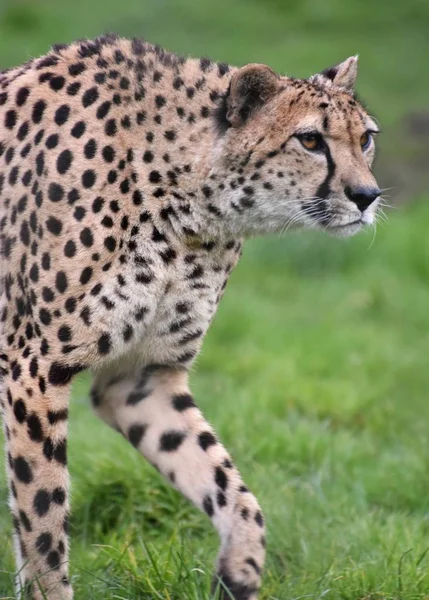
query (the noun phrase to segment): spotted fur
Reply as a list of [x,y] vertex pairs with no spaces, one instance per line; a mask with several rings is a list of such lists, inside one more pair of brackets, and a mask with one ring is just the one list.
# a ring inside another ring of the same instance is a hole
[[[73,377],[86,368],[95,372],[91,403],[99,416],[116,429],[211,520],[221,536],[216,580],[237,600],[256,600],[265,558],[264,518],[256,499],[243,482],[232,460],[197,408],[188,386],[188,373],[241,251],[242,240],[251,234],[278,231],[294,223],[349,234],[372,221],[376,206],[373,177],[370,170],[375,143],[363,152],[359,141],[365,131],[377,128],[352,93],[357,61],[353,58],[307,81],[280,76],[264,65],[248,65],[240,69],[205,59],[185,59],[143,42],[108,36],[53,48],[47,55],[0,74],[0,83],[1,395],[7,450],[7,465],[18,569],[17,587],[33,599],[73,598],[68,575],[68,517],[67,426],[69,391]],[[312,152],[303,146],[303,137],[315,129],[324,141],[320,151]]]

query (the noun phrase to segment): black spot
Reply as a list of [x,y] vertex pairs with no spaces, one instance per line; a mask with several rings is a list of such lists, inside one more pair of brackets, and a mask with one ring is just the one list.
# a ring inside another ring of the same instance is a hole
[[93,87],[85,91],[82,97],[82,103],[84,107],[85,108],[86,108],[93,104],[98,99],[99,95],[99,93],[97,87]]
[[117,127],[116,120],[114,119],[110,119],[106,122],[105,129],[105,134],[110,137],[112,137],[116,135],[117,131]]
[[130,83],[129,79],[126,78],[128,77],[121,77],[120,81],[119,82],[119,86],[121,89],[122,90],[126,90],[130,87]]
[[[17,134],[17,138],[21,141],[24,140],[28,133],[29,129],[29,125],[28,121],[25,121],[20,127]],[[1,155],[1,151],[0,153]]]
[[36,169],[37,175],[41,176],[43,174],[44,166],[44,154],[42,150],[37,156],[36,159]]
[[109,236],[104,239],[104,246],[111,252],[113,252],[116,248],[116,241],[114,237],[113,236]]
[[125,115],[121,120],[121,126],[125,129],[129,129],[131,126],[131,121],[128,115]]
[[260,511],[257,511],[255,515],[255,522],[261,527],[265,526],[264,525],[264,522],[262,514]]
[[108,216],[110,215],[105,215],[101,221],[101,223],[104,227],[108,228],[112,228],[114,224],[112,217]]
[[76,252],[76,245],[74,241],[70,240],[65,244],[64,251],[64,253],[66,257],[71,258],[75,256]]
[[57,236],[61,234],[62,228],[62,222],[56,218],[52,216],[51,216],[47,219],[46,224],[46,226],[48,230],[49,231],[53,234]]
[[43,555],[48,553],[52,545],[52,537],[51,533],[47,532],[40,534],[37,539],[35,545],[39,553]]
[[104,355],[108,354],[111,350],[112,346],[111,338],[109,334],[108,333],[104,333],[99,337],[98,342],[98,350],[100,354]]
[[97,145],[95,139],[91,138],[85,145],[84,150],[84,154],[86,159],[90,160],[94,158],[96,154],[97,149]]
[[195,403],[191,395],[184,393],[185,394],[180,394],[173,396],[172,402],[173,406],[177,411],[182,412],[187,409],[196,407]]
[[157,171],[154,170],[150,172],[149,177],[149,181],[152,183],[158,183],[160,182],[162,178],[160,173]]
[[14,409],[14,414],[16,419],[19,423],[23,423],[25,421],[27,413],[26,406],[22,399],[18,399],[14,404],[13,411]]
[[64,87],[65,83],[65,78],[61,76],[55,76],[50,79],[50,86],[54,91],[58,91],[62,89]]
[[48,491],[43,489],[39,489],[34,498],[33,504],[35,511],[39,517],[45,516],[49,510],[51,502],[51,497]]
[[61,105],[56,111],[54,119],[57,125],[61,126],[65,124],[67,121],[69,117],[70,113],[70,107],[67,105]]
[[213,191],[212,190],[209,186],[206,185],[202,187],[202,191],[204,195],[207,199],[211,197],[213,195]]
[[21,374],[21,367],[18,363],[14,363],[12,367],[12,378],[15,382],[16,381],[20,378]]
[[82,121],[78,121],[73,127],[71,131],[71,135],[76,138],[78,139],[82,137],[85,132],[86,128],[86,124]]
[[198,436],[198,442],[202,449],[206,451],[211,446],[213,446],[218,443],[214,435],[209,431],[202,431]]
[[12,129],[14,128],[16,124],[17,116],[16,111],[12,110],[10,110],[6,112],[4,123],[6,128],[8,129]]
[[81,83],[79,82],[74,82],[67,87],[67,94],[71,96],[75,96],[77,94],[81,87]]
[[111,184],[115,183],[117,179],[117,172],[113,169],[109,171],[108,176],[108,182]]
[[256,562],[252,557],[249,557],[244,561],[248,564],[253,568],[258,575],[262,574],[261,573],[261,569]]
[[230,68],[228,64],[224,63],[218,63],[218,73],[220,77],[222,77],[227,73],[229,72]]
[[63,505],[65,501],[66,497],[65,489],[58,487],[53,490],[52,495],[52,501],[57,504],[59,505]]
[[224,492],[227,487],[228,485],[228,480],[227,476],[224,471],[220,467],[216,467],[215,472],[215,482]]
[[[79,191],[75,188],[72,188],[67,195],[69,205],[73,205],[76,201],[80,199],[80,195]],[[75,211],[75,215],[78,209],[82,209],[84,211],[86,210],[82,207],[76,207]]]
[[82,244],[86,247],[90,247],[92,246],[94,241],[93,239],[93,235],[91,229],[87,228],[85,228],[81,231],[80,236],[80,240]]
[[40,419],[36,413],[32,413],[32,414],[28,416],[27,421],[28,432],[30,439],[36,442],[42,442],[44,438],[42,426]]
[[69,169],[71,165],[73,158],[73,156],[70,150],[63,150],[59,155],[57,159],[57,169],[58,173],[62,174],[66,173]]
[[48,195],[49,199],[53,202],[58,202],[62,200],[64,196],[64,190],[61,185],[60,185],[56,183],[51,183],[49,186],[48,191]]
[[19,511],[19,516],[22,524],[27,532],[32,532],[32,528],[31,523],[26,513],[22,510]]
[[43,117],[44,112],[47,106],[45,101],[43,100],[39,100],[34,104],[32,114],[32,119],[33,123],[38,124],[40,123]]
[[69,66],[69,74],[72,76],[77,76],[81,74],[86,70],[86,65],[82,62],[78,62],[80,63],[75,63]]
[[111,102],[109,101],[104,101],[98,108],[96,114],[97,118],[101,120],[105,118],[110,110],[111,106]]
[[91,295],[96,296],[99,294],[102,288],[102,284],[98,283],[91,289]]
[[171,452],[176,451],[180,446],[183,442],[186,437],[185,432],[176,430],[171,430],[163,433],[160,439],[160,451]]
[[126,179],[122,181],[120,185],[120,190],[122,194],[126,194],[129,192],[130,186],[129,181],[130,180]]
[[33,475],[32,470],[29,464],[25,458],[20,456],[14,460],[13,467],[17,478],[23,483],[27,484],[31,483],[33,479]]
[[177,76],[173,81],[173,85],[174,89],[179,90],[184,84],[184,83],[183,79],[179,76]]
[[147,427],[146,425],[138,424],[134,424],[132,425],[131,425],[128,431],[128,437],[131,443],[134,447],[138,447],[140,444]]
[[175,131],[173,130],[167,130],[166,132],[165,130],[164,137],[169,141],[173,141],[175,140],[177,135]]
[[180,313],[181,314],[186,314],[189,312],[190,308],[190,307],[189,303],[185,302],[181,302],[181,303],[176,304],[176,311]]
[[86,368],[82,365],[77,364],[73,365],[62,364],[55,362],[53,362],[50,368],[48,377],[49,381],[52,385],[57,386],[65,385],[70,382],[73,377],[78,373]]
[[[256,586],[246,584],[234,581],[231,576],[227,573],[225,569],[221,567],[217,577],[222,586],[221,590],[228,590],[226,593],[221,591],[221,599],[226,600],[230,597],[236,600],[248,600],[253,597],[257,593],[258,589]],[[215,579],[214,586],[218,583]]]
[[90,267],[85,267],[82,271],[80,277],[80,283],[85,285],[86,284],[90,281],[91,278],[93,273],[93,269]]
[[56,274],[56,280],[55,282],[58,292],[63,293],[67,290],[68,284],[67,277],[65,273],[66,272],[60,271]]
[[87,189],[92,188],[95,183],[96,179],[96,175],[94,170],[87,170],[83,173],[82,178],[82,182],[83,186]]
[[47,562],[50,568],[54,570],[58,570],[60,567],[60,556],[58,552],[56,551],[50,551],[47,557]]
[[134,332],[132,327],[129,323],[125,328],[123,332],[123,338],[125,342],[129,342],[132,337]]
[[43,452],[46,458],[50,461],[52,460],[54,451],[54,447],[51,438],[47,437],[45,441],[43,447]]
[[56,461],[64,465],[66,465],[67,461],[67,441],[65,440],[61,440],[54,448],[53,457],[54,457]]
[[65,303],[65,305],[66,311],[69,313],[73,313],[76,309],[77,300],[73,297],[68,297]]
[[113,146],[105,146],[102,152],[103,158],[106,162],[110,163],[114,161],[115,155],[115,150],[111,147]]
[[101,211],[104,204],[104,199],[100,197],[98,197],[93,201],[92,205],[92,209],[94,213],[97,213]]
[[223,492],[219,491],[217,495],[217,502],[219,507],[223,507],[227,505],[227,501],[226,496]]
[[23,106],[27,100],[30,92],[28,88],[24,87],[19,89],[16,95],[16,102],[17,106]]
[[69,326],[65,325],[62,325],[58,330],[58,339],[62,342],[67,342],[71,340],[72,336],[71,330]]
[[213,517],[214,511],[213,502],[210,496],[206,495],[203,500],[203,508],[209,517]]
[[156,107],[159,109],[166,105],[166,99],[164,96],[160,95],[156,95],[155,100]]

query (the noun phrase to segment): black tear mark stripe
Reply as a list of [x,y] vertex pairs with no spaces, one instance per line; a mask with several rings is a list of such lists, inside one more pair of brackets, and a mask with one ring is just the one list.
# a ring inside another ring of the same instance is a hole
[[334,162],[328,145],[326,144],[325,154],[327,161],[327,168],[328,170],[326,178],[316,191],[316,196],[322,199],[326,199],[330,193],[330,183],[335,174],[336,166]]

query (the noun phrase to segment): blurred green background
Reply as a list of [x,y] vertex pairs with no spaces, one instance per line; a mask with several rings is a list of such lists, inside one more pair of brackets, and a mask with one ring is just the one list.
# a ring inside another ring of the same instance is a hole
[[[264,61],[282,73],[305,77],[357,53],[361,56],[358,92],[382,127],[376,170],[381,188],[388,188],[388,223],[348,241],[332,240],[320,234],[302,233],[247,243],[242,261],[233,276],[191,380],[199,405],[218,431],[263,506],[268,522],[268,559],[262,599],[421,600],[429,598],[429,399],[429,235],[428,177],[429,141],[429,1],[323,0],[0,0],[0,70],[46,52],[51,44],[114,31],[126,36],[139,36],[185,55],[206,56],[236,64]],[[88,379],[85,375],[75,384],[70,427],[70,467],[73,479],[72,572],[77,600],[91,598],[207,600],[216,540],[208,521],[175,492],[117,435],[91,416],[86,398]],[[13,598],[13,563],[4,473],[0,474],[0,585],[0,598]]]

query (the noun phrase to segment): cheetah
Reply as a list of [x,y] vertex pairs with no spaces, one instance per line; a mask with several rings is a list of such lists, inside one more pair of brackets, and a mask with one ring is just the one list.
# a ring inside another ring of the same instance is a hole
[[249,64],[239,68],[205,59],[184,58],[141,40],[110,35],[52,47],[48,54],[0,74],[1,395],[17,567],[17,594],[36,600],[73,598],[68,571],[69,478],[67,468],[67,428],[70,387],[74,376],[85,369],[93,371],[92,406],[101,419],[124,436],[164,477],[209,517],[222,539],[214,584],[222,588],[225,599],[257,600],[265,557],[265,526],[261,508],[193,399],[187,377],[247,237],[291,228],[319,228],[340,236],[352,235],[375,220],[380,191],[371,170],[378,127],[353,92],[357,71],[356,56],[305,80],[280,75],[264,64]]

